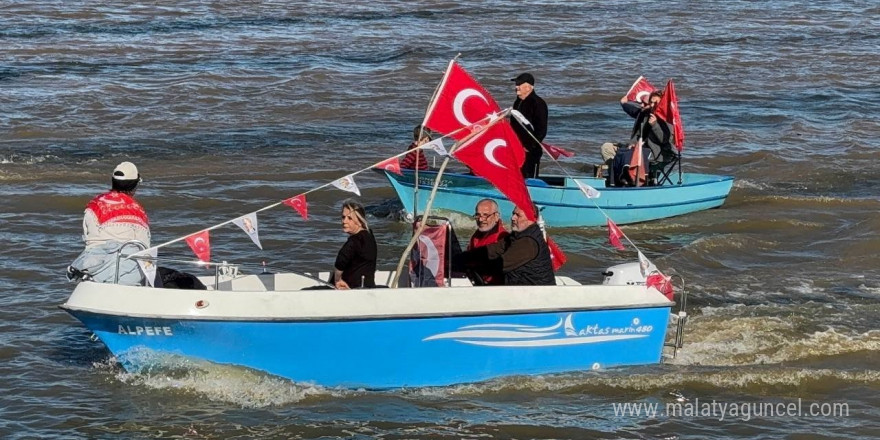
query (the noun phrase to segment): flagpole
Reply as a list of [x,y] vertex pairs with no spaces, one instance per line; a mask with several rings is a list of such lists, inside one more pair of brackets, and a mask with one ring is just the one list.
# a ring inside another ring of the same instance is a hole
[[[420,127],[420,131],[418,136],[417,143],[424,137],[425,127],[428,117],[435,106],[438,93],[446,82],[453,65],[456,60],[460,57],[461,53],[459,53],[449,62],[443,77],[436,87],[432,94]],[[416,166],[414,172],[413,206],[413,216],[414,220],[418,213],[419,173],[419,167],[418,167],[421,151],[417,150],[416,153]]]
[[[426,226],[427,219],[431,209],[443,175],[453,152],[462,145],[466,143],[480,132],[474,131],[463,139],[453,144],[449,151],[436,175],[433,187],[422,216],[422,220],[419,222],[419,226],[412,236],[408,244],[400,258],[395,273],[395,275],[390,284],[389,288],[397,288],[399,280],[404,264],[408,258],[419,236]],[[506,116],[506,112],[503,112],[499,120]],[[491,116],[486,116],[478,122],[485,120]],[[487,125],[483,130],[489,129]],[[494,122],[490,122],[490,126]]]
[[[425,125],[429,116],[436,105],[436,99],[439,91],[445,85],[455,61],[462,55],[459,52],[448,64],[443,76],[441,80],[435,88],[430,99],[421,124],[417,142],[421,141],[425,130]],[[418,235],[423,229],[427,216],[424,215],[419,229],[413,236],[400,258],[395,276],[390,287],[396,288],[399,280],[400,274],[407,256],[414,246],[414,241]],[[418,196],[420,183],[419,176],[419,156],[421,152],[417,149],[416,154],[416,165],[414,171],[413,198],[413,221],[418,215]],[[437,189],[437,183],[445,168],[447,166],[449,157],[447,156],[442,164],[437,176],[425,213],[429,211],[432,202]]]

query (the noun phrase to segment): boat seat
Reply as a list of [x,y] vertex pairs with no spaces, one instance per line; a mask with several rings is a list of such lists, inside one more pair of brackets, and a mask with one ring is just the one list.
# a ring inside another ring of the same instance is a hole
[[[666,184],[672,184],[671,176],[677,165],[680,171],[680,162],[681,158],[680,154],[674,151],[664,151],[663,156],[665,160],[651,163],[649,165],[649,186],[660,186]],[[681,184],[680,178],[678,184]]]

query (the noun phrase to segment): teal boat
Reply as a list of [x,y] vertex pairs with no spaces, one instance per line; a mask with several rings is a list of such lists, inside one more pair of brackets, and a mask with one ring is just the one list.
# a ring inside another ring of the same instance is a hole
[[[681,183],[670,182],[657,186],[633,187],[606,187],[604,178],[556,176],[550,175],[525,181],[533,201],[537,204],[545,221],[555,227],[577,227],[606,225],[606,218],[602,210],[618,225],[648,221],[677,216],[721,206],[726,199],[733,185],[733,176],[692,173],[681,173]],[[443,173],[432,209],[443,209],[471,215],[478,201],[488,197],[499,202],[502,213],[510,213],[514,205],[485,179],[473,175]],[[379,170],[387,177],[408,214],[414,214],[414,170],[402,170],[402,175],[386,170]],[[423,212],[437,173],[433,171],[418,171],[419,185],[418,212]],[[588,199],[574,181],[596,188],[601,194],[598,198]]]

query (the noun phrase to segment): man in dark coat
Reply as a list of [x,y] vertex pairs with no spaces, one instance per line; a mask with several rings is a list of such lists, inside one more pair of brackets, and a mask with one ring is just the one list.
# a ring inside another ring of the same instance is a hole
[[540,162],[543,151],[541,144],[547,133],[548,109],[546,102],[534,92],[535,77],[529,73],[523,73],[512,79],[515,83],[517,97],[511,108],[518,111],[528,120],[529,124],[525,125],[515,117],[511,117],[511,124],[514,131],[517,135],[525,150],[525,160],[521,170],[524,178],[538,178]]

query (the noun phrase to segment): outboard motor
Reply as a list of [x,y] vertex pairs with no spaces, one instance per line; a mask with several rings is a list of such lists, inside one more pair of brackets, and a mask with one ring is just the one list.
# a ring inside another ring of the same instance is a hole
[[647,277],[643,277],[639,262],[630,262],[609,267],[603,274],[603,285],[647,285],[655,288],[672,302],[674,297],[674,290],[672,280],[673,276],[677,279],[681,288],[679,293],[678,312],[671,315],[675,331],[673,342],[664,344],[673,348],[672,359],[676,356],[677,350],[683,346],[683,329],[688,316],[685,310],[687,298],[687,293],[684,287],[684,280],[679,275],[665,276],[651,263],[647,269]]
[[[632,262],[630,263],[624,263],[609,267],[603,274],[604,278],[602,284],[607,285],[645,285],[646,278],[642,276],[639,262]],[[656,267],[651,267],[650,271],[656,270]]]
[[654,287],[671,301],[673,300],[674,292],[673,286],[669,277],[665,277],[652,263],[647,269],[648,277],[643,277],[641,271],[639,262],[631,262],[613,266],[607,269],[604,273],[603,285],[646,285]]

